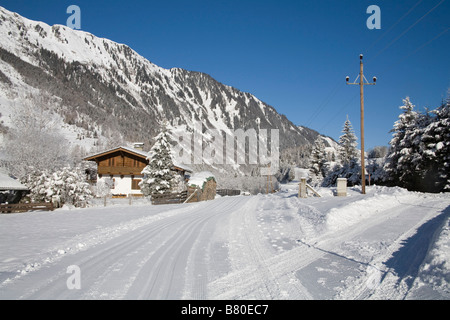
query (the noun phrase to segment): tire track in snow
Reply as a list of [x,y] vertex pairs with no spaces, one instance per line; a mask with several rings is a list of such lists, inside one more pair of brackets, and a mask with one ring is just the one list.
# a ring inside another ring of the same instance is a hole
[[[403,195],[393,195],[390,200],[395,197],[395,204],[385,199],[385,204],[377,204],[377,199],[354,202],[352,206],[358,206],[358,202],[366,205],[367,218],[360,220],[357,224],[353,224],[315,239],[314,248],[344,257],[348,254],[341,248],[342,244],[352,240],[363,244],[367,240],[390,243],[387,247],[377,250],[376,255],[372,257],[370,261],[366,262],[361,261],[360,265],[365,266],[365,271],[356,275],[354,279],[346,282],[345,287],[333,298],[338,299],[369,299],[377,296],[383,299],[398,299],[405,290],[395,273],[384,264],[402,245],[403,241],[415,234],[418,227],[436,215],[440,207],[440,200],[430,201],[437,206],[430,207],[425,213],[423,209],[415,210],[413,208],[422,207],[423,201],[420,195],[407,194]],[[402,227],[391,228],[390,227],[396,223],[402,224]],[[381,284],[372,282],[378,282],[377,275],[381,276]],[[403,232],[392,234],[403,228],[407,228]],[[382,296],[373,294],[383,291]],[[390,206],[385,205],[390,202]]]
[[[75,242],[68,241],[72,244],[82,240],[88,244],[83,249],[71,251],[43,263],[37,268],[3,285],[8,287],[8,297],[14,298],[31,299],[117,299],[136,298],[136,295],[131,296],[128,291],[134,286],[138,287],[136,282],[141,280],[138,276],[143,272],[147,272],[147,276],[157,269],[145,264],[159,253],[168,261],[166,265],[158,265],[170,271],[176,270],[176,275],[169,272],[163,297],[169,297],[176,281],[181,293],[184,287],[178,285],[184,281],[187,258],[191,248],[185,245],[186,236],[189,240],[189,244],[193,243],[203,227],[211,219],[231,208],[239,205],[239,201],[230,198],[222,200],[192,204],[182,208],[173,209],[160,215],[123,223],[118,226],[102,230],[86,233],[85,236],[95,234],[96,238],[92,242],[82,236],[76,236]],[[82,290],[68,290],[66,284],[67,277],[66,268],[70,265],[79,265],[81,270]],[[152,298],[153,292],[147,292],[144,287],[143,291],[138,290],[138,296],[144,298]]]
[[[280,254],[274,254],[269,252],[264,244],[264,237],[260,235],[253,224],[258,207],[249,204],[240,220],[234,216],[230,226],[244,225],[229,238],[236,243],[245,243],[244,247],[238,247],[235,252],[233,271],[209,284],[210,295],[216,299],[282,299],[287,296],[282,293],[287,292],[290,299],[307,299],[314,298],[295,276],[296,272],[301,270],[327,256],[333,259],[346,259],[358,263],[358,261],[351,258],[346,258],[346,252],[340,247],[348,241],[360,241],[364,240],[369,230],[371,236],[375,236],[375,241],[384,241],[383,233],[377,234],[374,229],[388,225],[392,219],[408,217],[410,208],[405,207],[405,202],[412,206],[420,206],[425,201],[416,194],[407,193],[398,195],[385,195],[358,200],[326,214],[326,219],[331,214],[335,215],[331,220],[327,219],[328,223],[340,223],[336,225],[330,225],[315,236],[307,238],[306,242],[299,242],[298,246]],[[438,207],[432,208],[430,213],[413,221],[414,225],[399,235],[393,240],[389,240],[390,245],[379,252],[368,262],[360,261],[361,266],[372,267],[388,274],[393,274],[381,263],[386,261],[398,248],[403,240],[414,234],[415,230],[429,218],[436,214]],[[370,275],[359,270],[353,270],[359,282],[352,282],[347,289],[334,288],[338,294],[335,298],[346,297],[350,299],[359,298],[367,298],[370,290],[367,285]],[[261,205],[270,208],[270,201],[266,198]],[[356,217],[348,216],[353,212],[358,213]],[[397,199],[401,202],[393,203],[392,199]],[[303,205],[298,202],[300,212]],[[357,209],[364,214],[359,216]],[[337,217],[343,212],[342,219]],[[237,289],[233,284],[240,284]]]
[[152,223],[158,221],[178,215],[193,209],[192,207],[184,207],[169,210],[158,214],[132,220],[107,227],[80,234],[49,249],[45,252],[41,253],[39,259],[34,258],[30,261],[26,262],[25,268],[17,271],[17,275],[0,283],[0,289],[16,281],[37,271],[43,267],[58,263],[62,259],[68,256],[80,253],[89,249],[107,242]]
[[[275,255],[266,238],[256,229],[257,223],[256,215],[259,209],[266,206],[271,207],[273,198],[269,197],[255,197],[245,206],[240,214],[234,214],[230,222],[230,243],[233,266],[233,271],[227,275],[216,280],[209,284],[209,293],[212,298],[217,299],[280,299],[284,297],[291,299],[308,299],[312,298],[306,289],[295,278],[294,272],[299,268],[315,260],[323,254],[305,246],[295,248]],[[290,206],[288,199],[283,199],[284,203],[282,207]],[[302,259],[292,258],[300,255]],[[234,287],[238,283],[238,290]],[[238,226],[238,230],[233,229]]]
[[[139,274],[130,289],[127,293],[127,297],[136,297],[140,299],[180,299],[186,290],[192,292],[198,298],[205,296],[204,282],[198,282],[194,279],[185,279],[189,256],[192,250],[201,250],[194,247],[197,239],[200,235],[202,230],[215,227],[215,221],[220,215],[227,214],[231,211],[240,206],[242,201],[247,199],[239,198],[225,198],[213,201],[207,206],[199,208],[199,212],[192,212],[190,217],[187,217],[188,221],[181,223],[181,232],[173,236],[155,252],[139,271]],[[204,273],[206,270],[193,271],[193,276],[199,272]],[[186,284],[193,287],[185,288]],[[207,226],[210,221],[211,219],[211,225]],[[202,255],[207,254],[203,251]],[[202,277],[208,276],[203,274]]]
[[[381,278],[379,283],[371,290],[365,285],[357,297],[357,299],[378,299],[401,300],[405,298],[411,288],[406,282],[413,282],[412,278],[401,279],[393,269],[388,267],[385,263],[394,256],[395,252],[401,249],[406,241],[417,234],[418,229],[432,219],[440,215],[439,211],[443,212],[448,205],[440,200],[436,200],[428,202],[427,206],[423,206],[423,201],[417,200],[410,202],[402,202],[398,199],[399,205],[402,209],[403,215],[415,218],[415,222],[404,232],[398,235],[385,252],[373,260],[373,264],[382,268],[386,269]],[[414,265],[409,267],[415,267]]]
[[[132,260],[128,258],[129,254],[141,246],[148,244],[153,238],[159,236],[160,231],[175,224],[177,218],[166,213],[167,219],[145,219],[147,223],[132,221],[125,225],[129,225],[129,228],[124,228],[123,224],[120,224],[120,230],[127,230],[126,234],[122,232],[119,237],[114,226],[112,228],[114,236],[109,232],[101,232],[106,238],[97,237],[95,243],[93,242],[86,248],[77,252],[70,252],[53,260],[49,264],[45,264],[29,273],[25,275],[24,282],[28,283],[32,283],[32,287],[22,291],[27,293],[19,298],[22,299],[45,299],[53,297],[63,298],[81,294],[85,298],[105,298],[105,296],[99,288],[113,276],[111,270],[122,264],[122,266]],[[76,265],[80,267],[83,273],[82,279],[84,283],[94,284],[86,291],[84,287],[81,293],[67,290],[66,281],[68,277],[66,273],[66,268],[61,268],[62,265],[66,267],[70,265]],[[185,212],[185,207],[184,209],[179,212]],[[141,229],[148,227],[145,231]],[[178,209],[173,211],[178,213]],[[135,228],[138,224],[140,228]]]

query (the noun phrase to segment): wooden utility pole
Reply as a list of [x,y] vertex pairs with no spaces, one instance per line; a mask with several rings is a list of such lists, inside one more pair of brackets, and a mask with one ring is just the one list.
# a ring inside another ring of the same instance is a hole
[[373,83],[364,82],[365,79],[363,71],[363,56],[361,53],[360,58],[360,64],[359,83],[355,81],[354,83],[349,83],[349,76],[346,77],[346,83],[352,85],[360,85],[360,96],[361,128],[361,176],[362,190],[362,194],[366,194],[365,187],[366,186],[365,179],[365,157],[364,134],[364,85],[376,85],[377,78],[373,76]]

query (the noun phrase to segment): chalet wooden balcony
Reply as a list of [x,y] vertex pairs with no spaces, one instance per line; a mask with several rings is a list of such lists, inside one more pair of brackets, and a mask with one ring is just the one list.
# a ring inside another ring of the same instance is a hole
[[101,175],[132,175],[139,176],[144,168],[135,167],[115,166],[99,166],[98,169],[98,174]]

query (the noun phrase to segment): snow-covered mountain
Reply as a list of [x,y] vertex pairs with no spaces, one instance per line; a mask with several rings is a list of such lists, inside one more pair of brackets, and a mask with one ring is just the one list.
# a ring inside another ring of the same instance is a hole
[[279,129],[281,151],[312,144],[319,133],[304,127],[297,127],[283,115],[278,114],[276,110],[249,93],[245,93],[217,81],[207,74],[175,68],[167,70],[152,63],[127,46],[80,31],[76,31],[61,25],[50,26],[44,23],[29,20],[0,7],[0,36],[2,40],[0,46],[0,133],[5,132],[10,124],[8,116],[14,113],[18,106],[30,102],[30,96],[36,107],[50,110],[59,120],[61,130],[71,137],[72,144],[82,137],[87,146],[95,145],[97,137],[105,137],[116,143],[143,141],[149,149],[153,137],[160,131],[161,125],[165,120],[173,127],[183,126],[191,128],[200,121],[206,129],[232,130],[239,129]]

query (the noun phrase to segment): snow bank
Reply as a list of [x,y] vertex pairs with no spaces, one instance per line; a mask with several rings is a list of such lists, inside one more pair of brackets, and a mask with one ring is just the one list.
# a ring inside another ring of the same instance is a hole
[[431,248],[426,259],[419,272],[419,282],[415,285],[419,288],[426,285],[430,286],[435,290],[441,293],[445,297],[450,298],[450,222],[450,218],[447,218],[439,235],[438,236],[436,241]]
[[331,208],[327,215],[327,228],[331,231],[335,231],[354,225],[363,220],[368,218],[376,213],[381,212],[398,205],[398,197],[403,196],[407,197],[412,195],[406,189],[382,187],[375,186],[370,190],[368,190],[366,197],[358,201],[354,201],[347,205],[342,207],[337,207]]

